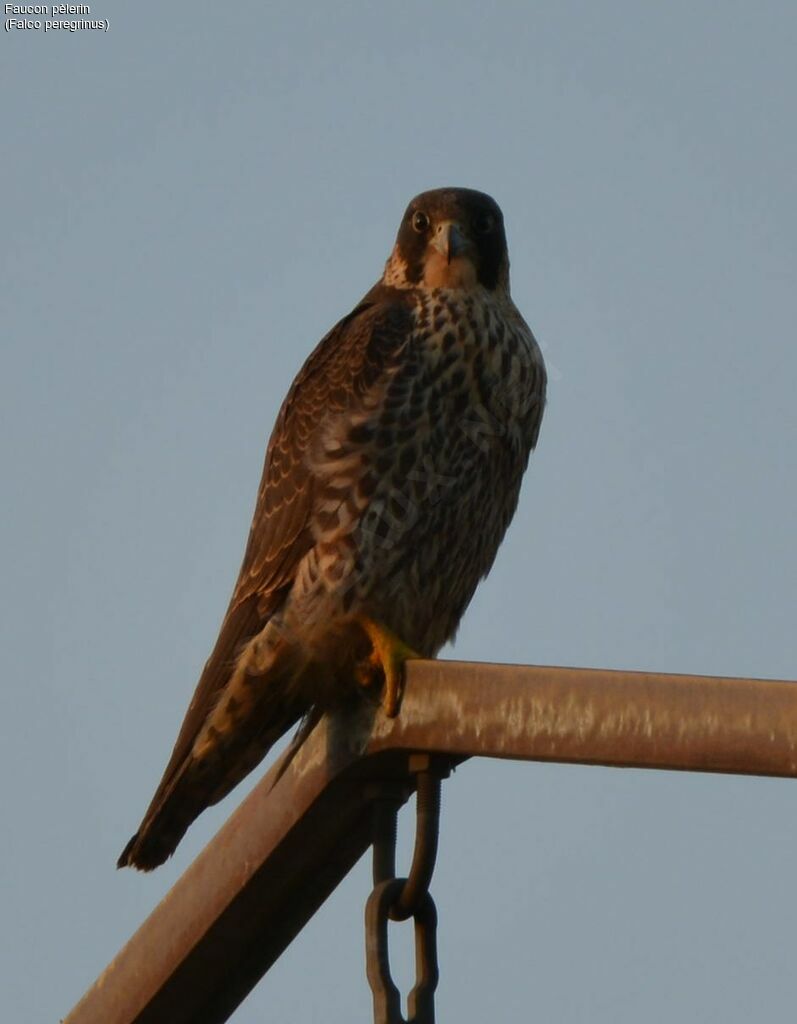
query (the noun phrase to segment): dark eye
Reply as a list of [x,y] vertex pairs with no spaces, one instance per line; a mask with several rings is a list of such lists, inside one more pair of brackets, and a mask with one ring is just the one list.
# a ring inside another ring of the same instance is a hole
[[489,213],[481,213],[476,216],[474,226],[477,233],[483,235],[489,234],[495,226],[495,218],[493,214]]
[[412,218],[412,226],[415,231],[420,234],[424,233],[429,229],[430,223],[429,218],[423,211],[416,211]]

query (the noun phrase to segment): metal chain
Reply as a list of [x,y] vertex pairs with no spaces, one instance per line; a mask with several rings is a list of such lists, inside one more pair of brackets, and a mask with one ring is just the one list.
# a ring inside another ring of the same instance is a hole
[[[366,967],[373,998],[375,1024],[435,1024],[434,995],[438,980],[436,936],[437,914],[429,889],[435,863],[438,843],[441,781],[449,772],[448,762],[434,762],[429,755],[415,755],[410,758],[410,771],[416,773],[416,832],[412,864],[407,878],[395,878],[395,856],[398,810],[406,794],[386,786],[379,791],[373,802],[373,868],[374,888],[366,904]],[[388,920],[404,921],[411,917],[414,922],[416,970],[416,982],[408,998],[408,1018],[402,1017],[400,993],[392,978],[389,961]]]

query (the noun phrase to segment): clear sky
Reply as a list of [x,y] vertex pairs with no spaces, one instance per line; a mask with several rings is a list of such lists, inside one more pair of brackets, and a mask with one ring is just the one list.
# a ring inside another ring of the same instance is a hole
[[[109,32],[10,31],[1,38],[3,223],[0,230],[2,569],[0,573],[3,805],[0,1009],[4,1020],[29,1024],[62,1017],[240,800],[244,787],[198,822],[169,864],[150,877],[113,869],[157,782],[237,574],[267,440],[281,398],[308,351],[378,278],[406,201],[423,188],[459,184],[491,192],[506,213],[515,299],[543,345],[551,373],[548,410],[516,518],[493,571],[469,609],[452,655],[466,659],[797,678],[796,126],[797,10],[793,2],[588,2],[218,3],[97,1],[90,16],[110,19]],[[445,785],[442,842],[434,889],[440,912],[439,1020],[463,1022],[534,1020],[581,1024],[784,1021],[797,1003],[794,949],[797,782],[478,761],[467,764]],[[370,1019],[361,918],[370,883],[364,859],[234,1016],[238,1023]]]

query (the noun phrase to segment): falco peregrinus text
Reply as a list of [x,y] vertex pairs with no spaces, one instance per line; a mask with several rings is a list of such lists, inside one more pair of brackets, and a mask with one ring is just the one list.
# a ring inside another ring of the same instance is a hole
[[207,806],[218,801],[260,761],[276,740],[312,709],[318,711],[372,676],[384,679],[384,708],[390,716],[398,712],[403,660],[413,655],[431,657],[452,637],[480,579],[487,574],[516,507],[522,476],[538,435],[545,399],[546,376],[540,349],[510,297],[508,256],[501,210],[489,196],[472,190],[448,188],[423,193],[410,202],[382,278],[358,305],[331,330],[307,360],[284,401],[269,444],[254,517],[240,575],[215,646],[201,676],[161,782],[140,827],[119,858],[119,864],[150,870],[170,856],[191,822]]

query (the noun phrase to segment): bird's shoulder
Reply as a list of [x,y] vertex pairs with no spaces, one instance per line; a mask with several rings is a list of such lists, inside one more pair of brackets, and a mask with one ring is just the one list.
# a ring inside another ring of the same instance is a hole
[[[332,412],[349,408],[369,389],[400,355],[411,336],[415,319],[415,310],[412,295],[379,282],[370,290],[350,313],[339,321],[322,339],[308,357],[294,380],[281,408],[269,447],[275,446],[296,421],[307,417],[317,423],[319,411]],[[303,431],[293,440],[302,441],[307,437]]]
[[311,522],[315,485],[311,454],[314,446],[330,417],[357,411],[366,395],[389,376],[412,337],[415,313],[411,297],[380,282],[322,338],[300,369],[283,402],[268,445],[254,517],[235,595],[236,604],[256,591],[264,598],[293,579],[298,561],[312,545]]

